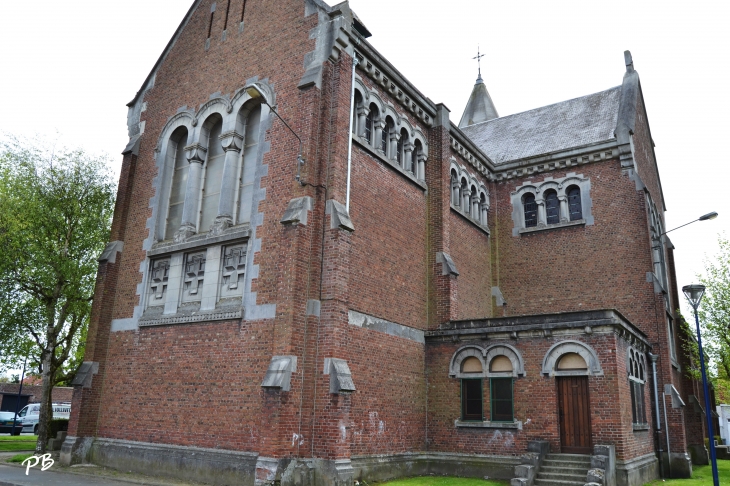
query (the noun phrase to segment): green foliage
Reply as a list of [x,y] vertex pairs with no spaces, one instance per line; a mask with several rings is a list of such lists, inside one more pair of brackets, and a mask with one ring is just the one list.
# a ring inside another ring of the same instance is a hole
[[26,459],[34,455],[32,453],[28,453],[26,454],[20,454],[12,456],[8,461],[8,462],[15,463],[21,463]]
[[[45,416],[50,416],[50,386],[70,382],[83,358],[85,333],[89,321],[99,255],[108,241],[113,210],[115,186],[105,157],[91,157],[80,150],[48,148],[42,143],[30,143],[11,139],[0,145],[0,264],[0,370],[20,367],[28,356],[30,369],[37,369],[43,379]],[[39,443],[46,435],[40,432]]]
[[33,451],[36,445],[36,440],[35,436],[12,436],[8,435],[6,436],[0,436],[0,452],[13,451]]
[[[659,480],[646,484],[660,486],[705,486],[712,485],[713,480],[711,466],[697,466],[693,465],[692,470],[692,479],[673,479],[664,481]],[[717,460],[719,480],[720,484],[730,484],[730,460]]]
[[53,419],[49,422],[48,431],[48,438],[56,438],[58,432],[63,431],[68,431],[69,419]]
[[722,394],[721,386],[727,386],[727,383],[718,383],[716,374],[711,371],[717,370],[719,375],[725,377],[730,376],[730,240],[722,234],[718,239],[720,251],[713,260],[706,260],[704,274],[698,279],[707,288],[698,310],[700,321],[704,351],[715,367],[708,366],[708,374],[715,375],[713,380],[720,394]]

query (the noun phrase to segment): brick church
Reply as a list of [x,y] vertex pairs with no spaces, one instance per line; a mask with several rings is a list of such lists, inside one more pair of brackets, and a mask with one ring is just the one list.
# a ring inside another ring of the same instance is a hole
[[673,246],[664,233],[665,204],[641,84],[628,50],[616,68],[616,86],[556,104],[500,118],[480,74],[460,119],[422,93],[367,41],[371,34],[346,2],[331,7],[319,0],[196,0],[128,108],[129,143],[125,148],[110,242],[101,256],[85,361],[75,380],[71,423],[61,456],[63,463],[91,462],[117,468],[222,484],[342,485],[414,475],[441,474],[509,479],[516,485],[582,484],[638,485],[660,476],[689,477],[693,463],[707,463],[697,387],[683,371],[692,365],[682,349],[686,338],[675,310],[681,305],[674,274]]

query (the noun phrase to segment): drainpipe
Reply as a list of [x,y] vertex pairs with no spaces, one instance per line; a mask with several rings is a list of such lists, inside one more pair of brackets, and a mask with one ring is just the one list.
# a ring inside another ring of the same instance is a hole
[[351,92],[351,101],[349,137],[348,151],[347,174],[346,203],[346,209],[349,215],[350,190],[351,180],[352,149],[352,133],[354,112],[355,106],[354,107],[355,91],[355,73],[356,67],[359,63],[359,62],[355,53],[353,53],[353,58]]
[[656,364],[659,355],[647,353],[652,365],[653,380],[655,411],[656,422],[655,423],[655,434],[657,438],[657,444],[659,448],[659,452],[660,474],[662,478],[664,478],[664,474],[662,462],[662,455],[660,434],[661,430],[661,419],[658,398],[658,388]]
[[667,460],[668,464],[669,478],[673,477],[672,476],[671,467],[670,447],[670,443],[667,412],[666,407],[666,396],[663,392],[662,396],[663,398],[663,402],[665,421],[666,427],[665,427],[667,446]]

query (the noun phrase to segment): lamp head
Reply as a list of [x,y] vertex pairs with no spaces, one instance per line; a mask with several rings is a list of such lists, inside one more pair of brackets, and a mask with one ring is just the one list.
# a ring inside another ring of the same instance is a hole
[[692,285],[683,286],[682,290],[685,295],[689,301],[695,311],[698,309],[701,300],[705,291],[705,286],[700,284],[692,284]]
[[718,214],[717,212],[711,212],[700,217],[699,220],[700,221],[712,220],[716,218],[717,218]]

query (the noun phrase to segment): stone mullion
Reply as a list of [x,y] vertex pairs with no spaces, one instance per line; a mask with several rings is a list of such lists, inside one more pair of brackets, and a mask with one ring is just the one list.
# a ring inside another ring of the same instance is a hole
[[488,226],[488,206],[486,202],[480,204],[481,216],[480,221],[483,226],[486,227]]
[[560,208],[560,222],[569,222],[569,213],[568,200],[567,196],[563,195],[559,196]]
[[235,132],[231,131],[220,135],[220,141],[225,152],[225,155],[220,194],[218,213],[211,229],[212,234],[218,234],[235,223],[233,220],[233,214],[235,202],[235,198],[238,181],[238,169],[241,149],[243,145],[243,136]]
[[175,234],[174,238],[175,242],[181,242],[197,232],[198,213],[199,209],[203,165],[207,151],[206,147],[196,143],[185,148],[187,158],[189,163],[188,176],[185,197],[183,205],[182,223],[180,228]]
[[403,153],[401,166],[404,170],[409,171],[413,171],[412,162],[412,153],[415,146],[409,141],[405,141],[403,144]]

